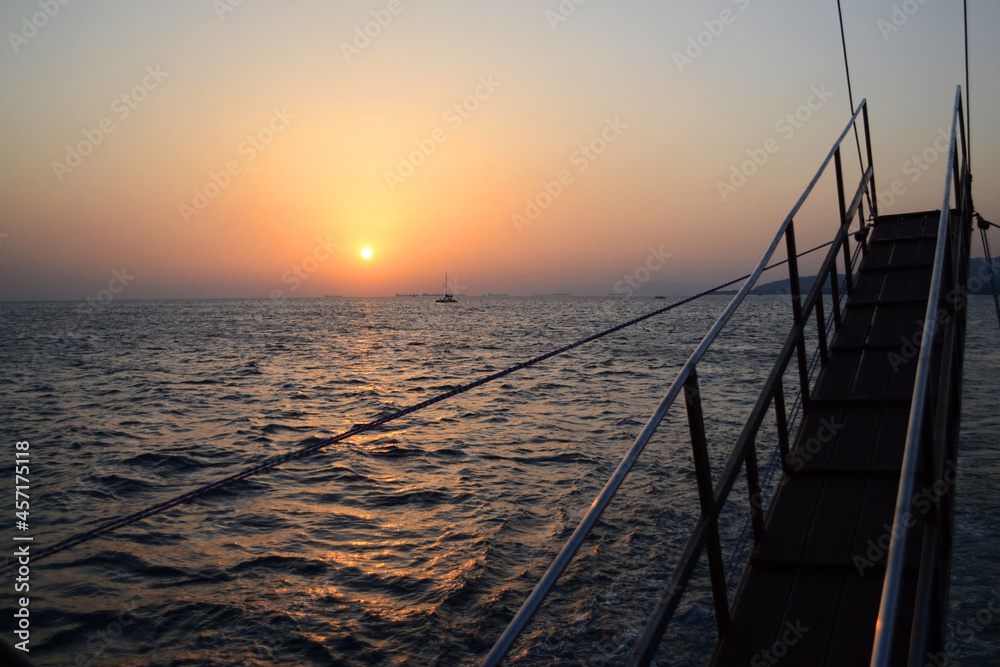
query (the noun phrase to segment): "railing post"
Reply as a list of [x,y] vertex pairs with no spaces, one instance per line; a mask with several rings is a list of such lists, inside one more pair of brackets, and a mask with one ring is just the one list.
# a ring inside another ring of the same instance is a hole
[[755,438],[750,443],[745,462],[746,468],[751,520],[755,544],[759,544],[764,535],[763,512],[762,513],[763,498],[759,478]]
[[[848,296],[853,295],[853,267],[851,261],[849,246],[849,240],[852,235],[848,233],[845,237],[843,244],[843,254],[845,265],[845,285]],[[867,254],[867,248],[862,244],[862,250],[863,254]]]
[[783,380],[779,379],[776,388],[774,399],[774,405],[782,469],[787,474],[790,470],[788,463],[788,457],[790,449],[789,437],[784,399]]
[[[851,221],[845,219],[847,214],[844,196],[843,172],[840,148],[838,147],[835,153],[835,166],[838,194],[839,220],[838,229],[845,224],[849,225]],[[846,271],[847,287],[848,294],[852,293],[853,289],[852,278],[849,267],[851,263],[849,244],[850,234],[846,234],[842,246],[845,265],[849,269]]]
[[819,345],[821,365],[825,366],[828,362],[829,356],[827,345],[827,337],[826,324],[824,314],[822,288],[817,299],[815,308],[817,321],[817,330]]
[[840,211],[838,229],[845,223],[846,212],[845,193],[843,179],[843,171],[840,147],[838,146],[834,154],[836,181],[837,185],[839,213]]
[[[792,300],[793,319],[796,327],[803,323],[802,316],[801,297],[796,248],[794,236],[794,220],[789,222],[785,233],[789,272],[790,287]],[[799,372],[801,388],[801,398],[803,410],[808,411],[810,405],[809,394],[808,364],[805,346],[804,331],[804,325],[799,330],[797,345]]]
[[[866,222],[860,206],[859,208],[859,230],[853,234],[861,253],[862,258],[866,257],[868,250],[867,239],[870,227],[866,227]],[[849,282],[853,279],[852,271],[853,265],[845,261],[845,275]],[[853,293],[853,284],[851,284],[848,294]]]
[[[864,101],[862,104],[863,119],[866,138],[866,145],[868,164],[871,168],[873,163],[872,156],[872,150],[870,137],[869,122],[867,105]],[[878,216],[878,208],[877,189],[875,183],[875,177],[874,170],[872,167],[872,173],[870,181],[870,191],[871,195],[870,205],[872,209],[873,218],[877,220]]]
[[692,449],[702,514],[709,519],[707,551],[719,637],[725,636],[730,623],[729,606],[721,548],[711,472],[696,370],[692,369],[683,386],[687,413],[692,443]]
[[[841,319],[839,291],[839,284],[837,278],[836,259],[831,264],[830,273],[832,305],[835,330],[839,330],[841,323]],[[849,265],[846,271],[850,271]]]

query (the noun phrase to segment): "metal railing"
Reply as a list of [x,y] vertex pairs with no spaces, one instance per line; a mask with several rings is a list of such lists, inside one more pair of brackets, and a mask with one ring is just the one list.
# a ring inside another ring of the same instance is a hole
[[[806,348],[806,327],[815,311],[818,345],[823,365],[828,359],[828,334],[823,309],[823,287],[830,279],[834,329],[839,329],[843,305],[840,299],[837,262],[842,251],[847,294],[853,292],[853,281],[850,244],[852,237],[865,251],[866,228],[863,201],[866,192],[875,193],[875,189],[866,99],[862,101],[809,184],[779,228],[754,270],[687,360],[648,421],[556,557],[484,659],[482,665],[492,666],[500,663],[604,511],[672,405],[683,391],[690,432],[701,513],[633,654],[631,664],[649,664],[703,551],[707,550],[714,607],[719,635],[724,636],[730,623],[730,606],[721,547],[718,519],[741,470],[745,468],[752,527],[755,543],[763,539],[764,511],[757,467],[756,437],[770,406],[774,407],[781,456],[785,461],[789,451],[789,433],[782,380],[793,355],[797,356],[798,375],[803,409],[808,411],[810,382]],[[790,284],[793,325],[739,437],[728,456],[716,485],[713,481],[699,391],[697,365],[749,293],[784,238]],[[832,161],[835,165],[839,204],[837,232],[804,302],[801,295],[795,239],[794,219]],[[862,118],[868,162],[851,202],[846,203],[840,144]],[[856,215],[861,233],[849,232]],[[873,216],[877,216],[877,199],[869,198]]]
[[[870,666],[883,667],[894,664],[924,665],[929,651],[941,650],[950,566],[953,498],[946,468],[955,464],[960,410],[966,291],[972,217],[971,178],[960,85],[956,92],[948,157],[950,169],[946,176],[926,312],[924,318],[890,544]],[[920,549],[920,561],[912,618],[903,616],[908,601],[903,591],[904,568],[908,557],[908,538],[916,523],[910,510],[918,477],[937,499],[927,517]],[[932,392],[932,371],[938,340],[940,339],[940,362],[937,388]],[[950,208],[953,192],[956,206]]]

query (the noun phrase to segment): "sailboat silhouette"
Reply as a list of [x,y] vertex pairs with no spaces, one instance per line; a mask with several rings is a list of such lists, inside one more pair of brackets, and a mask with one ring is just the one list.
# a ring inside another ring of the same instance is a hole
[[457,303],[457,301],[452,294],[449,293],[448,288],[448,283],[447,272],[446,274],[445,281],[443,291],[443,296],[435,301],[438,303]]

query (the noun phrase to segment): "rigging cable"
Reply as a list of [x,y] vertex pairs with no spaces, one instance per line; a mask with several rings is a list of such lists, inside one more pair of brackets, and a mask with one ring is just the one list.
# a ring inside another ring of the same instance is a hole
[[[137,522],[231,485],[236,482],[270,471],[287,462],[304,458],[317,453],[326,447],[367,431],[521,370],[535,365],[543,361],[646,320],[749,278],[751,274],[747,274],[581,339],[497,372],[459,386],[418,403],[383,416],[373,421],[355,426],[336,435],[320,439],[298,449],[267,459],[240,472],[229,475],[138,511],[113,519],[93,528],[78,533],[31,554],[33,563],[40,560]],[[801,257],[831,245],[833,240],[797,254]],[[17,563],[10,563],[0,568],[0,575],[5,575],[17,567]],[[765,271],[787,263],[787,258],[767,266]]]
[[[849,102],[852,115],[855,108],[853,101],[852,89],[844,26],[842,15],[841,1],[837,0],[838,15],[839,21],[847,83]],[[863,178],[865,172],[862,156],[858,128],[855,122],[854,131],[858,155],[860,172]],[[874,210],[872,203],[871,195],[866,184],[865,187],[865,193],[868,203],[870,212],[874,215]]]
[[984,258],[989,276],[992,289],[993,298],[998,320],[998,325],[1000,325],[1000,295],[998,295],[998,288],[995,276],[992,257],[987,235],[987,232],[990,226],[999,227],[993,223],[984,220],[980,214],[976,213],[975,215],[981,235],[981,239],[984,251]]
[[963,0],[964,37],[965,59],[965,81],[966,105],[965,109],[967,142],[966,148],[970,173],[971,171],[971,148],[972,144],[971,131],[971,104],[969,78],[969,49],[968,26],[968,17],[967,0]]
[[[964,37],[965,57],[965,82],[966,106],[965,110],[966,124],[966,152],[971,173],[971,150],[972,146],[971,129],[971,109],[969,59],[968,14],[968,0],[963,0]],[[998,323],[1000,326],[1000,299],[987,232],[991,226],[1000,228],[1000,226],[985,220],[977,211],[974,215],[977,220],[984,252],[984,259],[989,276]]]

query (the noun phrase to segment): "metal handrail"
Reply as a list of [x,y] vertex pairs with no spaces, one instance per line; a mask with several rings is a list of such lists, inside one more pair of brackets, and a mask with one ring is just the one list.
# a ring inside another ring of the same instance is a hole
[[[712,515],[702,517],[694,528],[684,551],[638,643],[629,665],[648,664],[653,658],[658,644],[677,605],[700,554],[711,535],[708,531],[727,500],[743,465],[747,466],[748,485],[751,498],[751,515],[754,525],[755,541],[762,539],[764,530],[759,483],[756,478],[756,462],[755,439],[770,406],[774,403],[778,425],[780,454],[786,463],[789,452],[788,427],[784,404],[782,380],[794,353],[800,352],[799,363],[802,405],[807,407],[810,382],[804,350],[805,329],[815,308],[817,314],[820,342],[818,352],[822,352],[826,336],[821,309],[823,287],[836,262],[838,252],[847,246],[850,225],[854,215],[859,212],[864,189],[872,182],[873,169],[870,164],[859,184],[857,193],[850,207],[843,211],[844,222],[834,239],[809,292],[781,349],[719,477],[711,503]],[[719,599],[717,613],[720,618],[720,636],[724,634],[728,619],[728,602]],[[792,266],[793,306],[798,302],[797,275]],[[789,243],[789,254],[794,255],[793,225],[789,225],[786,232]],[[844,276],[849,278],[852,264],[848,258]],[[834,280],[832,292],[837,295],[837,286]],[[848,278],[848,292],[852,289]],[[820,354],[823,365],[827,362]]]
[[[794,247],[793,220],[831,162],[836,159],[841,216],[837,237],[847,241],[845,223],[850,224],[853,213],[846,219],[841,174],[840,145],[863,113],[870,168],[863,174],[859,192],[870,184],[874,190],[870,142],[868,134],[867,102],[863,99],[803,193],[779,227],[763,256],[742,286],[687,360],[637,437],[574,531],[482,662],[484,666],[498,665],[573,557],[615,494],[669,409],[685,388],[690,422],[693,409],[701,410],[698,400],[696,366],[753,287],[784,237],[788,245],[789,269],[792,275],[793,303],[797,321],[804,327],[806,319],[797,317],[801,311]],[[719,505],[719,494],[713,492],[710,476],[708,494],[702,488],[702,516],[698,521],[684,554],[696,546],[698,555],[710,538],[719,539],[715,521]],[[727,483],[729,469],[728,465],[720,486],[725,488],[724,497],[735,481],[735,476]],[[819,276],[809,294],[821,293],[820,287],[826,277]],[[716,610],[728,619],[728,602],[723,610]],[[693,561],[684,576],[685,582],[694,567]],[[706,512],[706,503],[716,506],[711,512]],[[718,606],[718,586],[713,582]],[[799,346],[804,357],[804,341]],[[854,203],[860,203],[860,197],[856,195]],[[700,452],[695,448],[696,460]],[[692,421],[692,438],[695,427]],[[849,263],[845,272],[850,273]]]
[[[917,470],[923,455],[925,414],[929,405],[928,389],[930,381],[933,344],[938,328],[938,309],[940,304],[949,240],[949,223],[954,217],[961,226],[970,213],[967,200],[969,180],[968,150],[964,128],[961,86],[957,86],[948,154],[948,169],[938,227],[935,253],[912,396],[891,537],[870,665],[874,667],[889,667],[895,648],[893,641],[900,620],[900,612],[906,545],[910,529],[909,520],[909,504],[914,492]],[[950,207],[954,180],[956,210],[954,215]],[[959,169],[957,151],[960,145],[962,152],[962,163]]]

